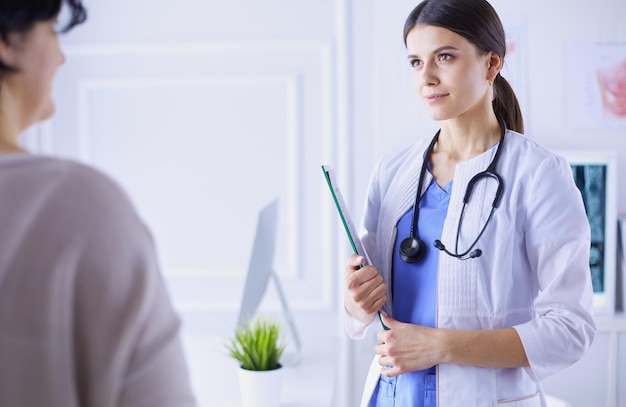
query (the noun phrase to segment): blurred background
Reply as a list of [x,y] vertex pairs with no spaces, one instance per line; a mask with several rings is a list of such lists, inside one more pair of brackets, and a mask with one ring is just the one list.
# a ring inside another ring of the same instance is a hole
[[[154,236],[173,300],[183,319],[183,335],[196,392],[202,406],[239,406],[235,362],[228,358],[222,345],[235,326],[248,268],[259,210],[277,197],[279,201],[279,222],[274,270],[280,279],[303,345],[299,363],[293,366],[281,398],[283,406],[357,406],[374,339],[353,342],[345,338],[342,323],[342,267],[349,250],[319,165],[332,164],[354,220],[359,222],[370,172],[379,158],[423,138],[430,138],[438,126],[427,117],[413,89],[402,36],[403,21],[418,1],[346,0],[180,0],[86,1],[89,20],[61,39],[67,60],[57,76],[53,90],[58,112],[52,119],[29,130],[23,140],[33,151],[72,158],[92,164],[115,178],[127,190]],[[524,112],[527,136],[556,151],[610,152],[617,157],[616,174],[624,174],[626,161],[626,3],[622,0],[532,0],[521,2],[492,0],[506,28],[509,48],[503,75],[513,84]],[[567,399],[574,406],[626,406],[626,387],[616,385],[626,379],[626,336],[622,314],[602,316],[599,335],[585,360],[546,382],[547,393]],[[274,284],[270,282],[260,310],[283,315]],[[626,214],[626,177],[616,177],[616,212]]]

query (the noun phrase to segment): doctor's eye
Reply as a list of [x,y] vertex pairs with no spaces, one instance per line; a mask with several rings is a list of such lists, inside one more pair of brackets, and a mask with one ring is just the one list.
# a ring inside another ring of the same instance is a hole
[[450,54],[444,53],[437,55],[437,60],[440,61],[447,61],[453,59],[453,56]]
[[415,68],[421,65],[422,63],[422,61],[416,58],[411,58],[410,60],[409,58],[409,63],[411,66],[411,67]]

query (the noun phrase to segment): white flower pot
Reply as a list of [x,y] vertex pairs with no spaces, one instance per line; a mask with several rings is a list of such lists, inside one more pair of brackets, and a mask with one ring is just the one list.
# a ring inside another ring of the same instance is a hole
[[238,373],[242,407],[279,407],[280,403],[280,398],[282,379],[284,368],[280,367],[277,369],[266,371],[253,371],[240,368]]

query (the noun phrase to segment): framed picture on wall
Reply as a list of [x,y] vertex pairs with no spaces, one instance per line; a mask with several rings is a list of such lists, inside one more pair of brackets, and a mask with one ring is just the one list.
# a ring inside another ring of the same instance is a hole
[[566,151],[560,153],[569,161],[575,182],[581,192],[590,226],[591,234],[591,243],[589,260],[594,296],[594,308],[597,315],[609,315],[615,312],[617,240],[617,154],[609,152]]

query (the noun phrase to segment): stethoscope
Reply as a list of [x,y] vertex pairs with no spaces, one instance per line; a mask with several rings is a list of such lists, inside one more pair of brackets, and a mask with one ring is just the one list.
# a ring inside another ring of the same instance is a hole
[[[506,130],[504,122],[500,119],[501,135],[500,140],[495,154],[493,159],[486,170],[475,175],[467,184],[463,200],[463,205],[459,219],[456,236],[456,242],[454,252],[449,251],[440,240],[435,240],[433,244],[436,248],[453,257],[463,260],[480,257],[483,252],[479,249],[472,250],[484,232],[492,217],[495,210],[498,206],[502,195],[504,183],[502,178],[495,169],[500,156],[504,142]],[[497,187],[494,200],[488,217],[480,232],[468,249],[460,253],[458,248],[459,238],[461,228],[465,209],[474,187],[477,182],[484,178],[493,178],[497,183]],[[423,240],[420,239],[415,231],[419,217],[419,202],[422,191],[422,185],[427,168],[434,146],[438,139],[441,129],[435,135],[428,148],[421,169],[417,189],[416,197],[413,209],[413,216],[409,236],[403,239],[400,244],[399,253],[402,260],[408,263],[415,263],[423,259],[426,251],[426,246]]]

